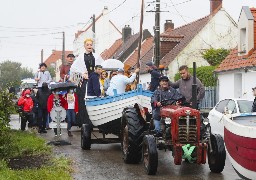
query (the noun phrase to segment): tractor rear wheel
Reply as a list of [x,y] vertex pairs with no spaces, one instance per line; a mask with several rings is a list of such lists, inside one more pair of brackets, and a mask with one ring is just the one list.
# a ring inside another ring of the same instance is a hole
[[143,140],[143,162],[145,170],[148,175],[155,175],[157,171],[158,163],[158,155],[156,141],[154,136],[152,135],[146,135]]
[[142,145],[143,137],[144,125],[141,121],[137,112],[135,108],[128,108],[124,110],[122,118],[121,139],[121,145],[123,156],[124,162],[130,164],[135,164],[140,162],[142,157]]
[[211,139],[212,151],[211,153],[208,145],[208,161],[209,167],[211,171],[211,172],[218,173],[222,172],[224,168],[225,164],[226,157],[226,153],[223,138],[218,134],[211,134],[210,139]]
[[81,148],[85,150],[90,150],[91,146],[91,129],[89,124],[82,124],[81,131]]

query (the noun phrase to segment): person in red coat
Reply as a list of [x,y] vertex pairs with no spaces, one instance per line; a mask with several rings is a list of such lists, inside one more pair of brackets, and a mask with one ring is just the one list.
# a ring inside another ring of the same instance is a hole
[[73,136],[70,131],[72,126],[73,125],[71,124],[76,122],[76,115],[78,112],[78,97],[76,93],[75,93],[73,89],[70,89],[68,93],[65,96],[66,101],[67,101],[65,109],[67,110],[67,118],[68,124],[67,126],[68,136]]
[[[55,107],[59,107],[60,106],[64,108],[65,109],[67,103],[65,99],[64,97],[63,99],[63,95],[59,94],[59,93],[58,89],[57,91],[53,91],[51,95],[48,97],[47,104],[47,109],[49,113],[50,113],[53,108]],[[56,137],[57,135],[57,128],[54,128],[54,131]],[[60,134],[61,136],[61,131]]]
[[32,127],[32,120],[33,116],[32,111],[34,105],[33,102],[32,98],[30,96],[31,91],[28,89],[26,90],[25,90],[23,94],[18,100],[18,106],[22,106],[23,108],[22,107],[21,122],[21,130],[24,131],[26,126],[26,122],[28,121],[28,127]]

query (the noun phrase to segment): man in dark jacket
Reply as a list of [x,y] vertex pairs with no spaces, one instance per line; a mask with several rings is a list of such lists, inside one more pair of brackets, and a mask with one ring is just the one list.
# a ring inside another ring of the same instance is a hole
[[163,76],[159,78],[160,82],[160,88],[159,88],[156,90],[151,98],[152,108],[153,106],[152,112],[155,128],[156,133],[161,133],[160,122],[161,119],[160,114],[160,107],[164,105],[168,105],[172,104],[181,105],[181,103],[184,98],[178,91],[173,88],[169,86],[169,80],[167,76]]
[[95,71],[90,74],[89,76],[88,85],[88,89],[87,93],[89,93],[86,95],[91,96],[95,96],[99,97],[101,95],[100,82],[99,80],[101,72],[102,72],[102,66],[100,65],[96,65],[95,67]]
[[37,91],[36,98],[38,102],[38,115],[39,133],[47,133],[46,128],[46,124],[48,116],[47,106],[47,102],[49,95],[50,97],[51,92],[48,87],[47,83],[44,82],[42,85],[42,89],[40,89]]
[[151,81],[149,85],[149,90],[153,92],[156,90],[159,85],[159,79],[161,76],[161,75],[157,70],[156,66],[152,63],[154,62],[148,62],[147,64],[146,62],[148,72],[151,74]]
[[[173,83],[171,83],[171,87],[175,88],[176,89],[178,88],[180,93],[186,98],[187,103],[192,104],[192,90],[193,78],[190,74],[188,70],[188,66],[184,65],[179,68],[179,72],[181,76],[181,79]],[[196,78],[197,90],[197,103],[199,104],[202,99],[204,98],[205,94],[205,90],[204,86],[198,78]]]
[[252,88],[253,92],[253,96],[255,96],[255,97],[252,107],[252,112],[256,112],[256,87]]

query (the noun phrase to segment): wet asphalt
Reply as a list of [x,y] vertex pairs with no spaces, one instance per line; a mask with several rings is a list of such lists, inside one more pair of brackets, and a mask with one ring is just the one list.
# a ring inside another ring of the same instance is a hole
[[[174,165],[171,151],[158,150],[158,170],[156,175],[152,176],[146,175],[144,168],[142,163],[138,164],[125,164],[122,157],[121,147],[119,143],[111,144],[92,144],[91,150],[82,150],[80,146],[80,128],[76,127],[72,127],[72,131],[73,137],[68,137],[66,129],[62,130],[61,140],[71,143],[71,145],[56,146],[52,145],[55,153],[58,156],[63,156],[72,160],[72,164],[74,171],[72,174],[74,180],[139,180],[156,180],[169,179],[178,180],[182,179],[187,180],[233,180],[240,179],[233,169],[227,157],[224,170],[221,174],[211,173],[207,163],[203,165],[191,164],[184,162],[180,165]],[[48,130],[48,134],[38,134],[38,136],[45,138],[47,142],[53,142],[59,140],[54,135],[53,130]],[[20,125],[17,115],[12,115],[10,124],[12,129],[19,129]],[[96,136],[100,138],[103,136],[96,131],[92,137]]]

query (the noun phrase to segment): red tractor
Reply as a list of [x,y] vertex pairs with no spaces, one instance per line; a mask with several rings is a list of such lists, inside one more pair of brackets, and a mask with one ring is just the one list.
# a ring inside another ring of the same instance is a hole
[[225,165],[226,153],[223,139],[221,135],[211,133],[211,127],[208,119],[201,114],[199,110],[196,109],[196,96],[195,69],[194,71],[194,83],[192,87],[192,107],[178,106],[167,104],[168,100],[161,102],[162,106],[160,111],[161,121],[162,136],[158,137],[152,130],[154,128],[151,119],[150,115],[145,108],[142,107],[137,104],[133,107],[124,109],[122,118],[121,137],[122,150],[125,163],[139,163],[142,159],[147,174],[152,175],[156,174],[158,163],[158,151],[156,150],[168,149],[172,151],[175,165],[180,165],[183,159],[189,163],[206,164],[206,158],[208,155],[208,162],[210,170],[215,173],[219,173],[223,171]]
[[168,149],[172,151],[175,165],[180,165],[183,159],[191,163],[204,164],[206,163],[206,158],[208,155],[208,161],[209,167],[212,172],[219,173],[223,171],[225,165],[226,153],[223,139],[220,135],[212,134],[211,133],[209,121],[205,118],[201,117],[200,113],[198,110],[187,107],[180,107],[172,105],[163,106],[160,111],[162,119],[161,121],[162,125],[163,135],[157,138],[152,130],[152,123],[149,122],[150,116],[144,108],[137,105],[132,108],[128,108],[123,111],[122,122],[121,137],[123,157],[126,163],[139,163],[142,159],[147,175],[156,175],[158,163],[158,153],[157,149],[162,150]]

